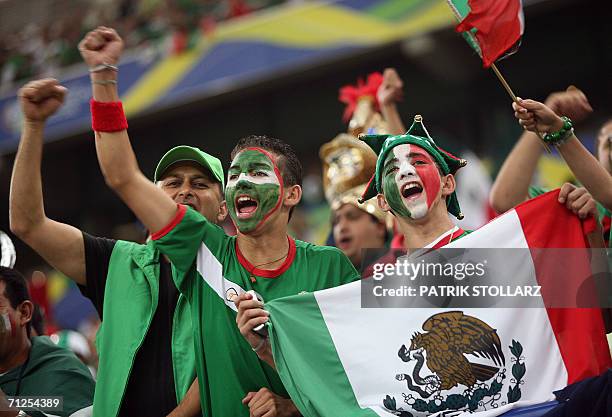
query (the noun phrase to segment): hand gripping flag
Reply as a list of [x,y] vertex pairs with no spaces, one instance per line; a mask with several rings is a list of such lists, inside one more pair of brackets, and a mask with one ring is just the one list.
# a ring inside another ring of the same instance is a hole
[[[275,299],[264,307],[270,312],[270,337],[275,363],[285,387],[304,417],[372,417],[383,416],[418,417],[442,413],[446,415],[497,416],[514,407],[552,400],[552,392],[587,377],[600,374],[612,364],[606,340],[601,310],[594,308],[411,308],[361,308],[361,281],[326,290]],[[553,191],[516,207],[469,235],[446,246],[460,248],[525,248],[527,255],[525,265],[508,265],[513,278],[526,273],[539,282],[547,264],[532,254],[539,248],[583,248],[587,246],[585,225],[557,201],[559,191]]]
[[460,23],[456,28],[457,32],[462,32],[466,40],[481,57],[485,68],[489,67],[496,61],[512,54],[517,51],[524,29],[524,21],[521,0],[446,0]]

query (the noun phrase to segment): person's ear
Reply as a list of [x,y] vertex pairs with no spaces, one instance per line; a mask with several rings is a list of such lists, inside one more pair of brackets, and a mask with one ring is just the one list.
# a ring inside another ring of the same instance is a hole
[[302,190],[301,186],[297,185],[293,185],[285,188],[285,194],[283,203],[286,207],[291,208],[295,206],[300,202],[302,195]]
[[25,327],[27,323],[31,321],[33,313],[34,307],[32,301],[24,301],[17,307],[16,312],[18,313],[17,320],[19,325]]
[[456,188],[456,184],[454,176],[451,174],[449,174],[442,177],[442,181],[441,194],[444,198],[450,195],[454,192]]
[[377,196],[377,200],[378,204],[381,209],[382,210],[386,212],[391,212],[391,208],[388,203],[386,199],[382,193],[379,193]]

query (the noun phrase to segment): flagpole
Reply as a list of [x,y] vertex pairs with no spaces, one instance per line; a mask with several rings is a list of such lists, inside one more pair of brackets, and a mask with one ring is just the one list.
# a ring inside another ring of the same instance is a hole
[[495,64],[496,63],[491,63],[491,68],[499,80],[510,96],[511,97],[513,101],[518,103],[518,100],[516,96],[511,88],[503,76],[500,72]]
[[[514,92],[501,73],[495,64],[496,63],[492,63],[490,67],[493,71],[514,102],[518,104],[518,99]],[[543,139],[543,135],[537,129],[535,132],[541,141],[542,145],[548,153],[551,153],[551,150]]]

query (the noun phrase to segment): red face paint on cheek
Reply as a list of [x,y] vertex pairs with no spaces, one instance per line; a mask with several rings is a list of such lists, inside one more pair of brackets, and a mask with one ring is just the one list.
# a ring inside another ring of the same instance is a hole
[[427,199],[427,205],[429,209],[431,207],[439,192],[441,187],[440,175],[438,170],[434,162],[430,157],[427,164],[419,165],[416,166],[416,170],[422,182]]

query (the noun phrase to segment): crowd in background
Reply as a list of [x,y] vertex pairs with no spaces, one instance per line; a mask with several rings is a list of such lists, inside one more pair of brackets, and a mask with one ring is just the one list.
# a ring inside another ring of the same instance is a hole
[[79,7],[79,2],[75,1],[73,10],[58,19],[51,19],[35,23],[29,22],[16,31],[0,28],[0,84],[3,90],[22,80],[53,75],[61,68],[80,62],[77,45],[85,33],[99,25],[111,24],[125,35],[126,48],[153,48],[162,52],[177,54],[189,49],[203,36],[211,36],[214,32],[216,23],[239,17],[261,9],[282,3],[284,0],[96,0],[83,7]]

